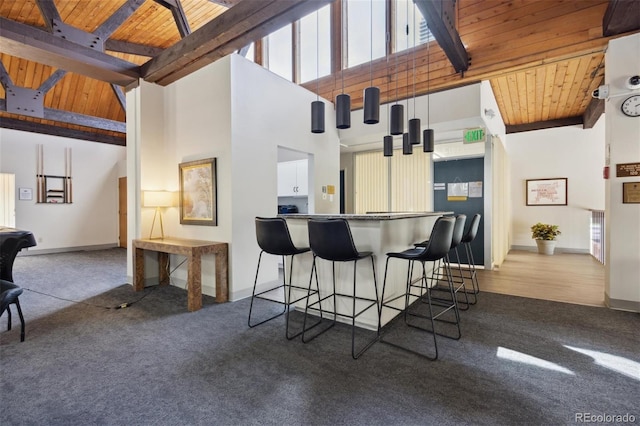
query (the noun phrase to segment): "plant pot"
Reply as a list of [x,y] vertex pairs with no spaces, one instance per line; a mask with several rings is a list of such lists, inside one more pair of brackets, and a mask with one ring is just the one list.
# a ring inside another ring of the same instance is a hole
[[535,240],[538,248],[538,253],[540,254],[549,255],[553,255],[556,243],[556,241],[554,240]]

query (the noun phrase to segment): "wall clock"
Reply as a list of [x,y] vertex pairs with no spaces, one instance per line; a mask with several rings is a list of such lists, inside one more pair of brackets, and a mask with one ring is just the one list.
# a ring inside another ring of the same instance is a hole
[[631,96],[624,100],[621,106],[621,110],[626,116],[633,117],[640,117],[640,94]]

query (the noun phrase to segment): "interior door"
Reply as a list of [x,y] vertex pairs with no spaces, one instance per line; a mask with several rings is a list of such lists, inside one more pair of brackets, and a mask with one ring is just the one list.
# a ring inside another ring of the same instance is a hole
[[119,205],[118,209],[119,215],[119,247],[127,248],[127,177],[120,177],[118,183],[118,193]]
[[[456,214],[465,214],[467,218],[467,228],[474,214],[479,213],[482,217],[476,238],[471,245],[473,257],[476,265],[483,265],[484,259],[484,158],[478,158],[434,162],[434,211],[452,211]],[[468,193],[466,197],[449,193],[450,184],[460,184],[468,183]],[[465,250],[459,250],[461,262],[466,263],[467,259]]]

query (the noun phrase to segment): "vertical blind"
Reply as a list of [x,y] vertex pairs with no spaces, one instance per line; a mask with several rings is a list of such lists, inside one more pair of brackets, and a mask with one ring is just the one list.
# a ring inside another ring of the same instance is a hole
[[432,174],[431,159],[429,154],[418,150],[411,155],[402,155],[400,150],[395,150],[393,157],[384,157],[381,151],[356,153],[354,157],[354,190],[355,194],[354,211],[358,214],[369,212],[394,211],[431,211],[433,207],[433,191],[431,179]]

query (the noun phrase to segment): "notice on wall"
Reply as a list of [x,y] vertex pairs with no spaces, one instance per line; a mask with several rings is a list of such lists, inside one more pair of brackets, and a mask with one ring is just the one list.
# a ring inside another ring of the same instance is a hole
[[475,182],[469,182],[469,198],[482,198],[483,185],[483,181],[479,181]]
[[468,182],[455,182],[447,184],[447,201],[466,201],[469,195],[469,186]]

